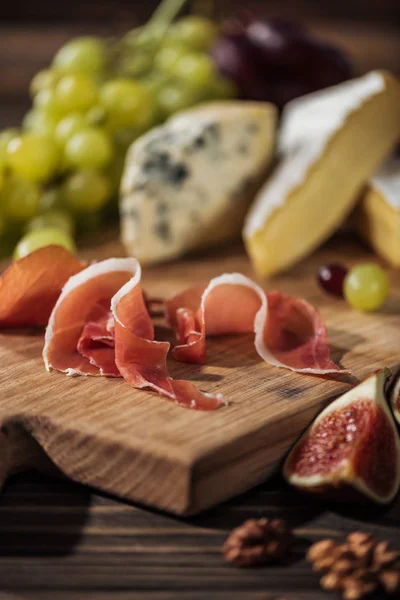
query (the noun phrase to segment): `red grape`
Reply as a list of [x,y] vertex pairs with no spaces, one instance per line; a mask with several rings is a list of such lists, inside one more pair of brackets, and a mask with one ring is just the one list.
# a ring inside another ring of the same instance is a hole
[[347,274],[347,269],[343,266],[339,264],[328,264],[320,267],[318,271],[318,281],[321,287],[328,293],[336,296],[343,297],[343,288],[344,280]]

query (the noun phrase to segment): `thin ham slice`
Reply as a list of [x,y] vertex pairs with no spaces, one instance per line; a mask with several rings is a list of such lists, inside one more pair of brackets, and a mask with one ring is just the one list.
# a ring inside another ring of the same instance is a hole
[[202,410],[214,410],[223,404],[222,398],[201,392],[191,382],[173,381],[168,374],[166,359],[170,346],[167,342],[154,341],[154,328],[140,284],[141,270],[139,263],[133,259],[109,259],[90,266],[67,282],[52,312],[46,332],[43,356],[47,370],[57,370],[70,375],[92,375],[121,376],[135,388],[151,389],[184,407]]
[[271,365],[287,368],[297,372],[318,374],[349,373],[342,370],[331,360],[327,331],[321,316],[313,306],[302,299],[289,297],[277,291],[266,292],[252,281],[241,274],[233,273],[212,279],[208,286],[197,286],[180,293],[166,303],[167,319],[177,334],[178,345],[172,351],[177,360],[195,363],[204,363],[206,358],[206,336],[255,332],[255,348],[264,361]]
[[[110,345],[113,329],[107,329],[106,320],[110,318],[110,306],[112,297],[135,273],[137,263],[135,259],[121,259],[113,258],[91,265],[68,280],[53,310],[46,330],[43,354],[46,369],[60,371],[70,375],[118,375],[114,358],[114,348]],[[95,342],[101,341],[101,348]],[[101,340],[94,339],[100,335]],[[115,366],[110,366],[113,360]]]
[[116,364],[121,374],[133,387],[151,389],[168,398],[183,407],[207,411],[214,410],[223,405],[224,401],[221,394],[215,396],[198,390],[190,381],[176,381],[169,377],[166,360],[171,345],[167,342],[154,341],[154,329],[140,285],[141,275],[140,266],[138,262],[135,276],[119,290],[112,300],[111,307],[115,322],[115,350]]
[[84,269],[84,264],[68,251],[60,246],[52,245],[41,248],[14,262],[10,266],[2,275],[0,279],[0,328],[14,327],[45,326],[64,285],[70,277]]
[[84,327],[77,345],[78,352],[83,356],[89,359],[90,363],[98,367],[100,374],[109,377],[121,377],[115,362],[115,333],[114,320],[111,311],[105,311],[104,315],[99,317],[96,321],[89,321]]

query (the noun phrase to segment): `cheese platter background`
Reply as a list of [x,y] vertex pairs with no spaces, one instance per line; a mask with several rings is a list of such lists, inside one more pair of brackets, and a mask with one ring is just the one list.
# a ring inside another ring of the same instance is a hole
[[[400,525],[400,499],[390,507],[382,509],[341,507],[325,504],[284,487],[278,478],[194,518],[182,520],[98,493],[86,487],[62,479],[26,473],[9,480],[0,497],[0,596],[2,600],[190,600],[308,600],[324,600],[333,596],[320,591],[317,578],[303,558],[307,544],[326,535],[338,537],[359,528],[372,531],[381,539],[390,539],[397,545]],[[2,128],[18,122],[28,105],[27,87],[30,79],[64,41],[79,32],[106,30],[98,15],[113,4],[79,4],[80,12],[74,11],[65,3],[65,12],[61,15],[62,3],[43,2],[35,6],[35,15],[23,11],[31,4],[18,2],[1,6],[0,64],[3,77],[1,90],[0,117]],[[321,17],[321,2],[278,1],[267,4],[275,14],[302,15],[314,30],[345,44],[362,72],[381,66],[399,72],[400,40],[396,23],[397,1],[361,3],[357,0],[324,4]],[[287,517],[302,540],[289,563],[254,571],[234,570],[224,562],[219,550],[229,530],[246,519],[260,516]],[[324,313],[331,300],[321,297],[314,286],[309,299],[317,293]],[[391,313],[398,301],[391,300],[383,319],[396,319]],[[93,8],[98,8],[95,24]],[[336,247],[337,240],[331,243],[331,251]],[[224,4],[233,5],[233,0],[226,0]],[[130,5],[128,17],[133,18]],[[127,12],[120,21],[126,22]]]

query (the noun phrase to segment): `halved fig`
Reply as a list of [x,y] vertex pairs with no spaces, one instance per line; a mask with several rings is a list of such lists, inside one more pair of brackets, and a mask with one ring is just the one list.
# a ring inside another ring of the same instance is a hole
[[400,487],[400,441],[396,426],[385,396],[385,386],[390,375],[388,368],[376,372],[363,382],[337,399],[324,409],[292,449],[284,465],[284,477],[292,485],[305,492],[320,493],[336,497],[347,497],[347,492],[354,492],[378,503],[385,504],[392,501]]
[[390,395],[391,403],[392,408],[395,419],[400,425],[400,371],[395,376],[392,386]]

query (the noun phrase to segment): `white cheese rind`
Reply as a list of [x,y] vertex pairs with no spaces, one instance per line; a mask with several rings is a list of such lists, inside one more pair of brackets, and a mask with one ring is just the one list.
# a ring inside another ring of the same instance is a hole
[[383,200],[387,202],[391,207],[397,211],[400,210],[400,157],[394,157],[384,162],[375,174],[370,183],[371,187],[376,189],[380,194]]
[[148,263],[162,261],[181,255],[194,247],[207,246],[208,242],[224,239],[241,230],[241,221],[254,194],[254,185],[259,184],[269,165],[274,149],[275,111],[271,104],[230,102],[213,104],[203,109],[194,109],[174,118],[163,126],[156,128],[135,142],[128,153],[121,189],[121,219],[122,239],[129,253]]
[[262,229],[275,210],[284,206],[289,195],[295,188],[305,182],[311,168],[322,155],[330,140],[345,123],[350,114],[359,108],[365,102],[383,91],[386,85],[384,75],[379,72],[372,72],[364,76],[332,87],[326,90],[308,95],[289,103],[284,112],[278,143],[278,150],[282,157],[279,165],[257,196],[246,218],[243,234],[245,238],[249,238]]

